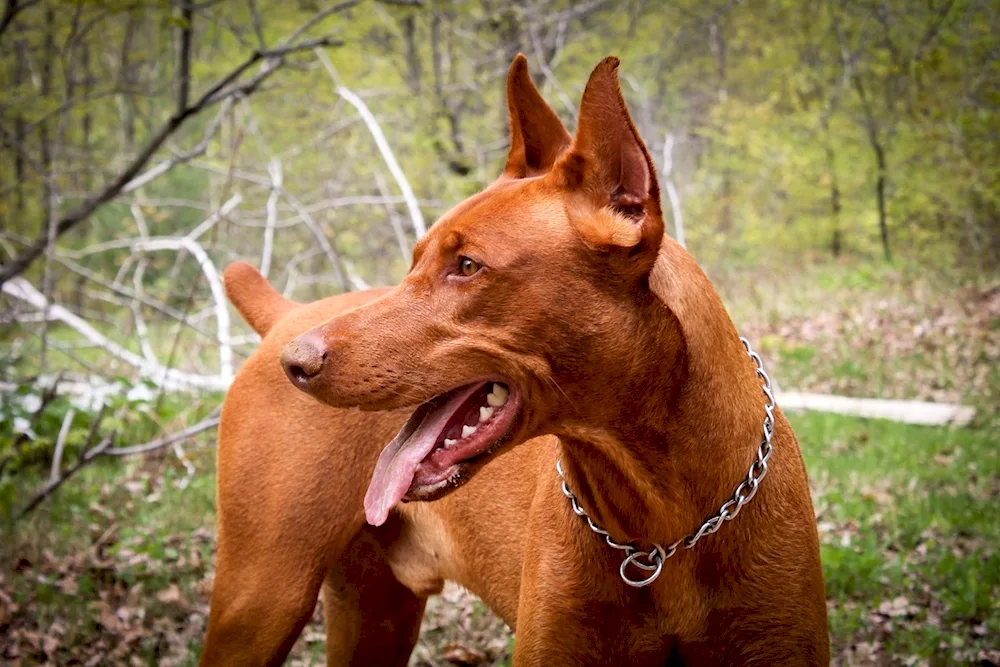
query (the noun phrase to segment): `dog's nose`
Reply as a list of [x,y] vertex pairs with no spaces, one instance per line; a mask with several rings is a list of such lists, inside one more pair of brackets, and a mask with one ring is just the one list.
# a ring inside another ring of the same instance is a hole
[[309,391],[310,381],[317,377],[321,372],[327,357],[324,343],[321,337],[311,332],[307,332],[286,345],[281,356],[281,363],[288,378],[300,389],[304,391]]

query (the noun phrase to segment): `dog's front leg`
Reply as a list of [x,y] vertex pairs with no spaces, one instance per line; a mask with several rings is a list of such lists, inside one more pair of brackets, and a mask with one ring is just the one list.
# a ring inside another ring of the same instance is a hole
[[544,593],[542,589],[525,590],[519,608],[513,663],[514,667],[533,667],[545,665],[578,665],[620,667],[627,665],[661,667],[669,663],[672,645],[652,628],[655,624],[632,610],[626,610],[616,603],[591,599],[585,596],[577,597],[568,589],[564,591],[553,588]]
[[[560,530],[560,517],[536,513],[525,553],[517,618],[513,665],[517,667],[534,667],[544,665],[586,665],[616,667],[627,665],[661,667],[668,664],[673,648],[671,641],[662,636],[649,592],[627,587],[618,577],[617,568],[602,541],[590,541],[591,534],[581,535],[577,540]],[[535,505],[550,506],[562,498],[549,494],[548,499]]]

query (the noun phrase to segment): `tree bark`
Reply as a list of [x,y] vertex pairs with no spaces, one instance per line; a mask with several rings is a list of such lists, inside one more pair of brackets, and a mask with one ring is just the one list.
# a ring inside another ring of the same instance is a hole
[[421,93],[421,81],[422,77],[421,66],[416,40],[416,31],[415,18],[414,14],[410,14],[402,20],[403,31],[406,47],[406,54],[408,73],[408,85],[415,94]]
[[876,199],[880,234],[883,251],[886,261],[891,261],[891,257],[887,221],[885,190],[888,170],[887,169],[886,150],[881,137],[878,125],[863,82],[860,76],[855,74],[853,78],[854,85],[860,98],[865,115],[865,125],[870,145],[876,157],[877,174],[876,187]]
[[[40,157],[43,174],[43,184],[42,193],[44,217],[46,221],[51,220],[53,215],[51,190],[53,177],[51,147],[49,132],[49,124],[47,119],[43,119],[39,124]],[[55,11],[51,7],[46,9],[45,18],[44,48],[41,72],[40,92],[42,99],[47,99],[50,94],[52,85],[52,63],[56,58],[54,42],[55,22]]]
[[836,170],[835,153],[829,133],[828,123],[824,121],[823,126],[824,138],[824,148],[826,157],[828,176],[830,180],[830,200],[832,224],[831,250],[833,258],[840,258],[842,251],[842,231],[840,225],[840,217],[842,209],[841,196]]
[[[24,182],[25,174],[25,160],[24,155],[26,135],[26,125],[24,117],[19,113],[14,117],[14,133],[16,146],[12,147],[15,159],[15,220],[20,220],[25,204]],[[26,66],[23,42],[16,41],[14,48],[15,53],[13,77],[15,88],[19,88],[25,81]],[[16,3],[9,3],[8,7],[12,6]]]
[[872,145],[876,155],[878,171],[878,175],[876,185],[876,193],[879,221],[879,226],[884,255],[886,261],[891,261],[891,256],[888,233],[887,222],[885,194],[885,190],[887,169],[884,147],[877,140],[873,140]]
[[137,19],[137,13],[133,11],[128,14],[120,56],[119,75],[125,89],[121,96],[122,113],[123,113],[122,125],[125,161],[134,154],[135,140],[135,110],[132,102],[134,79],[129,58],[134,30]]
[[[85,100],[91,91],[91,57],[89,43],[84,39],[81,49],[81,59],[83,96]],[[82,153],[90,156],[92,122],[91,109],[90,105],[85,103],[81,124],[82,138]],[[92,187],[92,173],[91,169],[85,169],[83,173],[84,188],[88,190]]]

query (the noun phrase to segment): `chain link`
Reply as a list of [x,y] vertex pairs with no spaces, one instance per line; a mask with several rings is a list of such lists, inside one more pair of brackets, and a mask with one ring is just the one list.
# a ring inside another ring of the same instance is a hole
[[[774,410],[776,405],[769,376],[764,369],[761,357],[753,351],[747,339],[740,337],[741,341],[748,355],[756,365],[755,373],[763,383],[761,387],[766,399],[762,441],[758,449],[756,458],[750,466],[747,476],[737,487],[732,497],[723,504],[716,515],[706,520],[695,533],[679,539],[666,548],[654,543],[652,548],[647,551],[640,550],[635,542],[621,543],[617,542],[587,514],[568,485],[560,461],[556,461],[556,469],[562,481],[562,492],[569,500],[574,513],[584,519],[592,531],[602,536],[609,547],[626,552],[619,570],[620,576],[627,585],[639,588],[647,586],[655,581],[661,573],[664,562],[673,556],[682,545],[687,549],[691,548],[702,538],[719,530],[723,523],[736,517],[744,506],[756,495],[758,488],[768,471],[768,463],[773,451],[772,441],[775,427]],[[631,579],[627,572],[630,565],[647,572],[653,572],[649,576],[639,579]]]

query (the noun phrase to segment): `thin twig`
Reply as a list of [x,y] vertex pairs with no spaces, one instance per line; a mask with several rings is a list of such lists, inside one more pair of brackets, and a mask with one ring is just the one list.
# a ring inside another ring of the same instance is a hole
[[315,53],[326,69],[334,83],[337,94],[351,104],[363,118],[390,172],[396,181],[406,202],[417,238],[420,238],[426,234],[426,226],[415,195],[404,173],[400,167],[376,119],[362,99],[343,85],[329,57],[321,49],[315,49]]
[[66,471],[62,476],[55,480],[51,480],[42,486],[18,515],[18,520],[22,519],[37,507],[40,503],[80,470],[107,450],[117,434],[113,433],[92,449],[86,452],[75,465]]
[[220,421],[220,417],[215,415],[181,431],[144,444],[110,449],[104,453],[109,456],[125,456],[150,452],[173,444],[188,438],[201,432],[217,426]]

